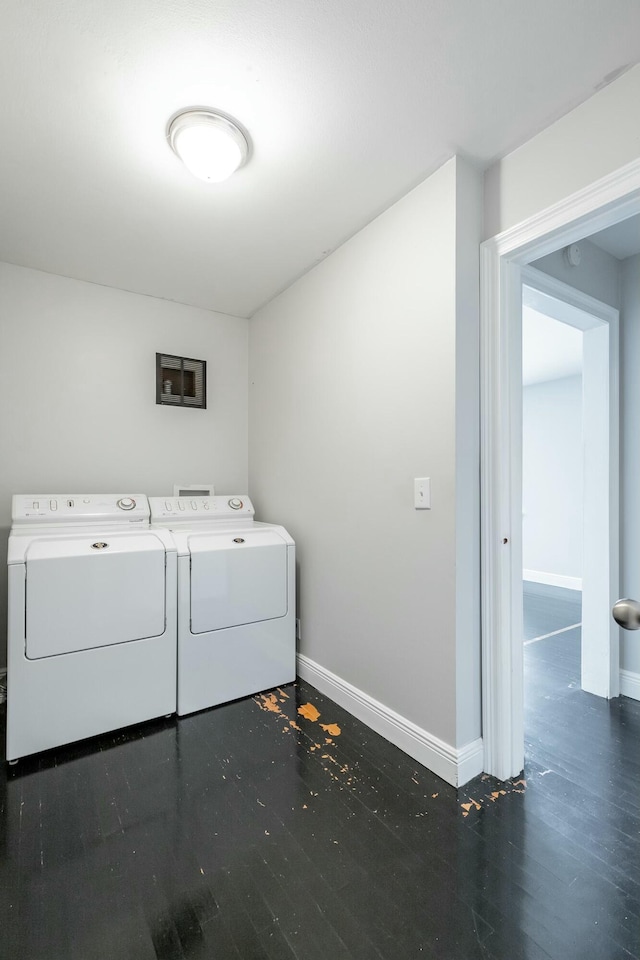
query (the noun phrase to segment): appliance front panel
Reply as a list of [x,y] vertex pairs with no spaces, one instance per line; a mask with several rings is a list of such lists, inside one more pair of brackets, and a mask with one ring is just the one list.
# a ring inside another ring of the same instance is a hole
[[165,552],[162,543],[152,534],[141,533],[124,537],[94,536],[34,541],[27,550],[26,571],[26,657],[32,660],[159,636],[165,632]]
[[191,554],[191,634],[198,634],[249,623],[285,617],[288,607],[287,576],[287,546],[278,534],[268,531],[260,532],[237,530],[218,534],[196,535],[189,538]]
[[94,523],[107,524],[140,524],[148,526],[150,511],[147,497],[142,494],[25,494],[12,496],[12,522],[14,526],[32,525],[47,525],[56,526],[76,524],[85,525]]

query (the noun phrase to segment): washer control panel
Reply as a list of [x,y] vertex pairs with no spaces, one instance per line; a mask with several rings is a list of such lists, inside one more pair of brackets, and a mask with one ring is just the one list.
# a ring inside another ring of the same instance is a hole
[[60,524],[101,522],[106,523],[148,523],[150,514],[148,499],[144,494],[25,494],[12,496],[12,524],[56,523]]
[[254,515],[254,508],[246,494],[226,496],[200,497],[153,497],[149,498],[152,521],[193,522],[220,520],[227,520],[239,517],[252,519]]

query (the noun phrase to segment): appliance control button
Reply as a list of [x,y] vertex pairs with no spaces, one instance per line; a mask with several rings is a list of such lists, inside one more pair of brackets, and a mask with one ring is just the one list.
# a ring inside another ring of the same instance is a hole
[[166,510],[171,510],[171,504],[169,501],[165,501],[165,503],[164,505]]
[[117,505],[120,509],[127,510],[131,510],[135,508],[136,504],[135,500],[131,498],[122,498],[117,501]]
[[50,509],[53,511],[57,510],[58,505],[56,500],[51,500],[50,503]]
[[183,511],[185,510],[185,506],[183,502],[179,500],[178,503],[178,509]]
[[197,510],[197,503],[195,500],[191,500],[190,503],[191,507],[193,510]]
[[39,509],[39,501],[33,501],[32,507],[34,508],[32,509]]
[[206,501],[204,501],[203,504],[203,508],[206,510],[210,509],[209,508],[209,503]]
[[235,510],[241,509],[243,507],[243,503],[241,499],[237,498],[233,498],[228,501],[228,505]]

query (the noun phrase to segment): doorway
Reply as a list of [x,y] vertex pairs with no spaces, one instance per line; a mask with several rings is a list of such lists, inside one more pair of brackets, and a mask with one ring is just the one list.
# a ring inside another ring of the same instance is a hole
[[[543,730],[551,731],[560,723],[555,713],[570,713],[578,690],[606,698],[618,695],[617,632],[609,617],[609,596],[617,581],[618,419],[618,310],[554,279],[536,268],[522,270],[522,407],[523,467],[522,472],[523,634],[525,737],[529,761],[536,754],[552,757],[545,749]],[[616,279],[619,273],[616,260],[586,243],[581,246],[599,255]]]
[[[486,771],[503,780],[521,773],[524,762],[522,654],[522,484],[521,455],[522,438],[521,333],[522,289],[528,264],[619,221],[640,213],[640,161],[517,227],[482,245],[482,302],[481,325],[482,353],[482,586],[483,608],[483,733]],[[596,615],[608,638],[603,689],[599,696],[617,696],[619,680],[619,634],[610,616],[611,603],[618,597],[618,524],[617,479],[612,472],[619,460],[615,434],[610,431],[610,464],[596,463],[602,508],[602,489],[608,490],[605,501],[608,529],[605,541],[603,526],[599,529],[609,566],[609,574],[591,594],[598,599]],[[617,410],[618,375],[611,362],[616,355],[615,332],[605,317],[603,325],[592,333],[593,355],[601,354],[603,336],[610,339],[607,424]],[[585,505],[597,496],[585,487]]]

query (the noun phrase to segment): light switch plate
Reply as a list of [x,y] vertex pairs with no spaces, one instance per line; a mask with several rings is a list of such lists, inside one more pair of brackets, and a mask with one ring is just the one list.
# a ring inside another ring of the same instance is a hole
[[415,478],[414,483],[414,505],[415,509],[431,509],[431,480],[428,478]]

